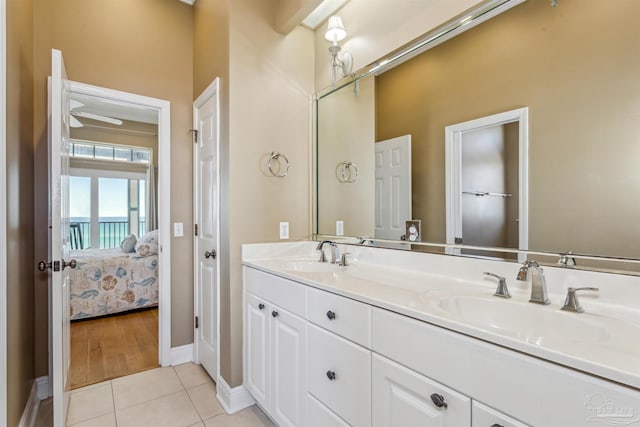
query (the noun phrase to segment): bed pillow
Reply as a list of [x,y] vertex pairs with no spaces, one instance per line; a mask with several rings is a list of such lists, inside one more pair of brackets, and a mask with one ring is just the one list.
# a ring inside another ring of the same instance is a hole
[[137,242],[136,237],[135,235],[131,234],[130,235],[126,237],[121,241],[120,246],[122,252],[126,253],[130,253],[135,251],[135,247]]
[[135,251],[139,257],[143,257],[158,254],[158,230],[153,230],[140,238],[135,245]]

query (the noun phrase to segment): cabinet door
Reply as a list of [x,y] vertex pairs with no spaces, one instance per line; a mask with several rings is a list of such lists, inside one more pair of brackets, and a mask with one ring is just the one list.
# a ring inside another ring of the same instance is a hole
[[276,306],[272,306],[270,311],[271,331],[271,408],[270,413],[278,425],[282,427],[291,426],[300,426],[304,425],[306,386],[306,322],[302,319],[291,313]]
[[[383,357],[374,354],[372,360],[372,414],[374,427],[393,427],[397,426],[410,427],[416,426],[425,427],[462,427],[471,425],[471,399]],[[439,406],[432,400],[432,396],[442,401]]]
[[269,408],[269,401],[270,397],[269,386],[269,377],[270,373],[269,364],[269,323],[271,306],[263,300],[251,294],[245,293],[245,366],[245,385],[256,401],[265,409]]
[[350,425],[327,407],[310,394],[307,394],[307,418],[306,427],[350,427]]
[[476,401],[473,401],[472,408],[472,423],[473,427],[527,427],[527,425],[516,420]]

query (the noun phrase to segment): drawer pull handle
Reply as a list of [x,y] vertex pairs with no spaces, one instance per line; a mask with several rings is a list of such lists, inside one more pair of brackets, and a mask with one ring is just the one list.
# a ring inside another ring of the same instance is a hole
[[273,312],[272,310],[272,317],[275,318],[280,314],[278,312],[274,310]]
[[336,379],[336,373],[334,371],[328,370],[326,374],[329,380],[333,380],[332,381]]
[[435,393],[430,396],[430,397],[435,406],[439,407],[439,408],[443,407],[446,409],[448,406],[443,396],[439,394]]
[[496,423],[496,424],[491,425],[491,427],[503,427],[505,426]]
[[265,305],[262,303],[261,302],[258,306],[259,309],[262,310],[264,309]]
[[334,320],[336,317],[336,313],[330,310],[326,313],[326,315],[329,320]]

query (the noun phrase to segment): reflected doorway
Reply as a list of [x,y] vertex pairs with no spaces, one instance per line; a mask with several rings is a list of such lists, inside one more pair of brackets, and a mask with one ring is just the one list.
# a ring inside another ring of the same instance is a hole
[[[528,240],[527,207],[527,109],[523,108],[446,127],[447,192],[447,244],[456,245],[518,249],[527,249]],[[495,252],[470,249],[451,249],[450,252],[479,256],[495,256]],[[500,258],[515,259],[519,256],[514,253],[501,253]]]

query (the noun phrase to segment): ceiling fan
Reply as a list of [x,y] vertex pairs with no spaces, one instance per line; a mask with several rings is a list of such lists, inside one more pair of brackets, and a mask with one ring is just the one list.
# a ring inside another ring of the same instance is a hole
[[85,125],[76,117],[81,117],[103,122],[119,126],[123,124],[122,120],[89,112],[75,111],[77,109],[84,106],[84,104],[78,101],[71,99],[70,102],[70,127],[75,128],[79,128]]

